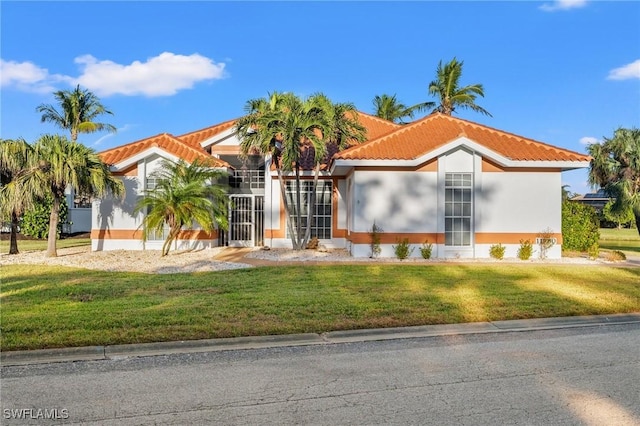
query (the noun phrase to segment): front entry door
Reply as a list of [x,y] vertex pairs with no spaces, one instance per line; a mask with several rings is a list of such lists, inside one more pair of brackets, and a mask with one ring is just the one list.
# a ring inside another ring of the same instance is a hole
[[229,212],[229,246],[234,247],[252,247],[263,243],[262,239],[263,231],[263,196],[245,195],[230,195],[231,205]]

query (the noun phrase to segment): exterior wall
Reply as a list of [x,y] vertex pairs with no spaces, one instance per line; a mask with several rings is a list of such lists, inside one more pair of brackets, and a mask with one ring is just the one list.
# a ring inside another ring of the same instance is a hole
[[[347,188],[351,179],[353,183],[347,204],[349,212],[347,246],[354,257],[367,257],[371,255],[370,232],[374,221],[381,229],[381,257],[395,257],[393,246],[400,240],[406,238],[414,249],[411,257],[421,257],[420,248],[426,240],[433,244],[432,258],[488,258],[491,245],[500,243],[506,247],[505,257],[516,257],[521,240],[528,239],[534,244],[534,257],[540,257],[540,248],[535,241],[544,230],[550,230],[557,242],[547,253],[548,258],[561,258],[561,175],[559,170],[503,170],[496,167],[488,171],[483,171],[483,157],[462,148],[438,157],[436,171],[424,171],[420,167],[413,171],[373,170],[355,170],[347,180]],[[471,173],[473,177],[472,242],[469,247],[444,246],[445,225],[444,220],[445,173]]]

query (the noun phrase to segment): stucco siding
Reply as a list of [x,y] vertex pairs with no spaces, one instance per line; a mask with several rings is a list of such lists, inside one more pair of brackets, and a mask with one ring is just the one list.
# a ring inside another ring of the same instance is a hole
[[546,172],[539,173],[533,172],[507,172],[503,173],[483,173],[481,186],[475,195],[476,212],[475,233],[538,233],[546,229],[550,229],[555,233],[559,233],[561,229],[561,178],[560,173]]
[[352,232],[367,232],[371,230],[374,222],[385,232],[436,232],[437,226],[437,172],[356,171],[353,176],[354,182],[352,206],[353,210],[353,217]]

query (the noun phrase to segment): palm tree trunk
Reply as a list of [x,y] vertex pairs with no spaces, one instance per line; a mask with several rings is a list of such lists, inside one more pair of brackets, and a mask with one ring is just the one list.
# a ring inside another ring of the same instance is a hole
[[53,202],[50,217],[48,239],[48,243],[47,248],[46,257],[57,257],[56,241],[57,239],[57,229],[59,221],[61,201],[60,197],[56,193],[53,198]]
[[314,173],[313,188],[310,196],[311,198],[309,202],[307,218],[307,224],[304,238],[303,243],[303,247],[306,247],[311,237],[311,233],[312,223],[314,217],[315,209],[315,205],[317,190],[319,178],[320,165],[321,164],[317,163],[314,169]]
[[15,210],[11,214],[10,240],[10,246],[9,253],[10,255],[15,254],[19,254],[18,246],[17,241],[17,236],[19,219],[17,214]]
[[171,228],[168,236],[163,245],[162,250],[161,257],[167,256],[170,250],[171,244],[176,238],[180,230],[180,228],[175,229]]
[[304,248],[302,245],[303,236],[301,234],[302,229],[301,224],[302,220],[301,207],[301,183],[298,164],[296,164],[295,172],[296,184],[296,215],[297,219],[296,224],[295,249],[300,250]]
[[640,236],[640,212],[636,212],[634,209],[634,214],[636,226],[637,231]]
[[285,182],[283,178],[281,170],[276,163],[276,169],[282,198],[286,216],[287,220],[287,226],[290,236],[292,244],[292,248],[295,249],[294,231],[293,224],[291,218],[290,207],[286,195],[286,189]]

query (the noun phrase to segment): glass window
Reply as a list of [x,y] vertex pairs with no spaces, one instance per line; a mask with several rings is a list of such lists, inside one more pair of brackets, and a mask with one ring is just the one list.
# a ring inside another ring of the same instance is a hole
[[447,173],[445,176],[445,245],[452,246],[471,246],[471,241],[472,197],[472,173]]
[[[330,239],[332,226],[332,191],[333,187],[331,181],[319,181],[315,199],[314,212],[314,217],[311,224],[311,237],[316,237],[319,239]],[[306,226],[309,204],[313,191],[313,181],[306,181],[301,181],[301,205],[300,212],[297,212],[296,183],[291,181],[286,181],[286,191],[292,218],[294,221],[294,233],[296,229],[298,219],[304,232]],[[287,226],[287,236],[290,237],[289,231]]]

